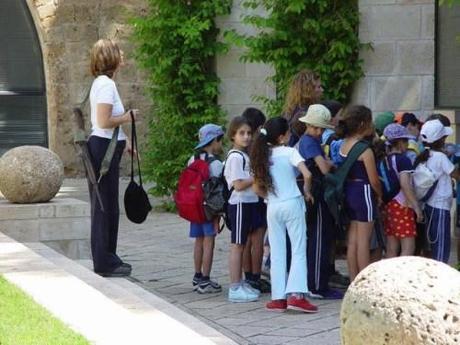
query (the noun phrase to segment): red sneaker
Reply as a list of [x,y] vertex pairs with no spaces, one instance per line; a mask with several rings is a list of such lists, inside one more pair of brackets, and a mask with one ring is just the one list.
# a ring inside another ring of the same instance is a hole
[[294,310],[307,313],[315,313],[318,311],[318,307],[310,303],[307,299],[303,298],[298,298],[294,296],[290,296],[287,301],[287,309]]
[[270,311],[281,312],[282,312],[286,311],[287,307],[287,303],[286,299],[279,299],[277,300],[273,300],[266,303],[266,309]]

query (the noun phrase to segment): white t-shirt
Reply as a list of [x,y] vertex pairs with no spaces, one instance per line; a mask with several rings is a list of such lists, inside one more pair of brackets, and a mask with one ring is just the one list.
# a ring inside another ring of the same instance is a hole
[[[210,176],[213,177],[218,177],[222,174],[223,164],[220,160],[216,159],[209,164],[209,168]],[[189,160],[187,164],[187,166],[191,165],[195,159],[195,158],[194,154]],[[201,153],[200,155],[200,159],[205,159],[205,153]],[[210,157],[214,157],[214,155],[210,154],[208,154],[208,160]]]
[[435,151],[430,151],[430,157],[427,162],[427,166],[434,174],[438,181],[438,183],[431,197],[427,202],[428,205],[432,207],[446,210],[450,210],[452,205],[453,197],[453,193],[452,180],[450,175],[456,167],[454,165],[443,152]]
[[270,172],[272,179],[275,193],[269,192],[268,197],[268,204],[279,202],[298,197],[302,195],[297,185],[296,180],[297,171],[296,167],[302,162],[304,162],[303,158],[295,148],[283,146],[273,147],[270,157]]
[[[91,135],[111,139],[113,134],[113,129],[104,129],[99,127],[97,123],[97,104],[112,104],[112,117],[120,116],[124,114],[125,110],[119,95],[114,81],[104,74],[96,78],[93,82],[90,92],[91,116],[92,130]],[[121,127],[120,128],[118,136],[118,140],[126,140],[126,136]]]
[[[224,176],[227,182],[229,190],[233,185],[233,181],[243,179],[248,179],[251,177],[250,172],[250,160],[248,155],[244,152],[231,149],[228,154],[224,169]],[[241,191],[233,190],[233,191],[229,199],[229,204],[234,205],[240,203],[254,203],[258,202],[259,198],[253,190],[251,186]],[[235,151],[240,153],[230,153]]]

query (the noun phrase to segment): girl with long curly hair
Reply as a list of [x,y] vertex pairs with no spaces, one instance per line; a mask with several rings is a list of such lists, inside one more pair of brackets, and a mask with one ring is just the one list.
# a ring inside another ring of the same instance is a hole
[[[296,149],[285,146],[290,136],[288,121],[281,117],[276,117],[269,120],[260,131],[251,149],[251,168],[254,178],[254,188],[259,195],[267,200],[267,212],[268,234],[271,247],[271,282],[272,300],[266,304],[266,309],[274,311],[283,311],[287,309],[292,309],[308,313],[317,312],[317,307],[311,304],[304,296],[307,291],[306,241],[305,202],[296,183],[296,167],[304,177],[304,187],[305,197],[308,201],[313,202],[313,198],[311,194],[311,183],[312,175],[304,163],[304,159],[300,155]],[[292,258],[289,274],[287,278],[286,245],[286,229],[291,241],[292,251]]]

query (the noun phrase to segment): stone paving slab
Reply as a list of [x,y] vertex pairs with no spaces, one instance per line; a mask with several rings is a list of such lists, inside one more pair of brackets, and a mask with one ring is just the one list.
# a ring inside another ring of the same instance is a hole
[[[217,236],[212,274],[223,286],[223,293],[200,295],[192,290],[191,281],[193,274],[193,263],[192,259],[193,241],[188,238],[188,223],[173,214],[161,213],[152,213],[142,226],[132,224],[123,216],[120,221],[119,252],[122,258],[133,265],[132,280],[147,290],[155,292],[180,308],[204,321],[240,344],[318,344],[339,345],[339,317],[340,301],[315,301],[321,310],[316,314],[303,314],[290,311],[282,314],[265,311],[264,306],[271,296],[264,294],[259,302],[234,304],[227,301],[228,285],[228,254],[230,233],[226,230]],[[316,341],[321,338],[321,343]]]

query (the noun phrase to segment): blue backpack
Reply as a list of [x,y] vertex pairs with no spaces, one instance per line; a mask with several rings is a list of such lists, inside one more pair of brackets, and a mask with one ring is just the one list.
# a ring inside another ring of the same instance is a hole
[[390,154],[390,155],[381,160],[378,165],[378,172],[379,178],[382,184],[383,198],[383,203],[388,203],[400,192],[401,188],[399,180],[399,175],[397,170],[396,159],[396,154]]

